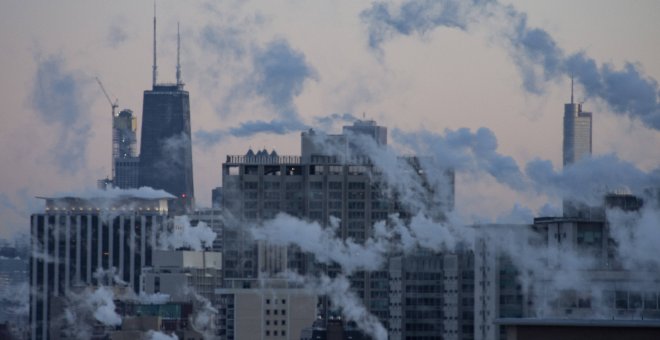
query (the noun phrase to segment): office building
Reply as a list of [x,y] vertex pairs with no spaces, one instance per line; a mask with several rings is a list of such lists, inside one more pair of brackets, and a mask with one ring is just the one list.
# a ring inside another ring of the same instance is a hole
[[91,198],[67,197],[45,198],[45,212],[31,215],[32,254],[30,260],[30,286],[33,294],[30,294],[30,331],[32,339],[49,339],[49,331],[56,332],[65,325],[52,324],[56,319],[50,307],[52,298],[62,298],[74,287],[103,284],[108,284],[97,273],[114,271],[117,279],[125,282],[131,290],[138,293],[140,286],[140,276],[142,268],[152,265],[152,251],[157,239],[157,233],[166,222],[168,211],[167,196],[162,198],[128,196],[113,198]]
[[184,90],[184,85],[181,79],[179,63],[177,61],[177,76],[176,83],[170,84],[157,84],[156,47],[156,20],[154,16],[154,57],[152,90],[144,91],[140,155],[138,179],[138,186],[164,190],[177,198],[171,202],[173,206],[173,212],[178,213],[191,212],[194,206],[194,196],[189,93]]

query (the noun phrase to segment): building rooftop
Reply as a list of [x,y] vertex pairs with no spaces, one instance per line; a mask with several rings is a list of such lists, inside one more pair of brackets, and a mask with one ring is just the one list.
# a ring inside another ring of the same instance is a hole
[[500,325],[519,326],[554,326],[577,327],[645,327],[660,328],[660,319],[651,320],[647,319],[568,319],[522,318],[501,318],[495,320],[495,323]]

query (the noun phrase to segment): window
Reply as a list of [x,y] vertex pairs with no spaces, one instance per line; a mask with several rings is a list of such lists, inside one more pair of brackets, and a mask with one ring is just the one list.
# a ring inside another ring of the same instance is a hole
[[266,315],[270,315],[270,311],[268,308],[266,311]]
[[309,188],[312,190],[322,190],[323,188],[323,182],[319,181],[314,181],[309,183]]
[[266,302],[266,304],[270,304],[270,299],[267,299]]
[[334,175],[341,175],[342,173],[342,166],[340,166],[332,165],[328,167],[328,170],[329,174]]
[[256,190],[258,187],[258,182],[244,182],[244,189],[249,190]]
[[265,192],[264,193],[264,198],[266,199],[270,199],[279,200],[280,198],[280,192],[276,191],[267,191]]
[[327,183],[330,190],[341,190],[342,188],[342,182],[333,182],[335,181]]
[[364,190],[365,188],[365,183],[363,182],[349,182],[348,185],[348,189],[351,190]]
[[281,310],[282,315],[286,315],[286,310],[284,309]]
[[268,330],[266,330],[266,336],[270,336],[270,331]]
[[351,210],[361,210],[365,208],[365,203],[362,201],[350,201],[348,204],[348,209]]

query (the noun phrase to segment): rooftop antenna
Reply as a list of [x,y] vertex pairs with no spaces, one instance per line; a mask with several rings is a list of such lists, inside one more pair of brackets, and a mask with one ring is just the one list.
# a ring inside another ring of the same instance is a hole
[[180,37],[179,22],[177,22],[177,56],[176,77],[176,81],[177,85],[182,85],[181,75],[180,54]]
[[571,104],[574,104],[574,77],[572,73],[571,76]]
[[152,85],[155,87],[157,80],[157,62],[156,41],[156,1],[154,0],[154,8],[153,29],[153,68],[152,81]]

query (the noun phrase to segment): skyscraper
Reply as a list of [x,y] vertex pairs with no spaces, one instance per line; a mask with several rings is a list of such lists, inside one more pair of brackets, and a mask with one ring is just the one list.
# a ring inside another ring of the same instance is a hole
[[112,151],[114,165],[113,182],[114,186],[122,189],[137,188],[138,182],[139,159],[136,154],[136,144],[137,140],[136,135],[136,130],[137,126],[136,119],[131,110],[125,109],[113,118],[113,153]]
[[194,204],[194,197],[191,134],[190,119],[189,93],[184,90],[184,85],[181,79],[179,56],[180,39],[178,38],[176,84],[157,84],[156,47],[156,19],[154,15],[154,58],[152,90],[144,91],[139,173],[138,182],[139,187],[145,186],[164,190],[178,198],[172,201],[173,205],[172,209],[176,212],[191,211]]
[[592,113],[588,112],[582,112],[582,103],[574,103],[573,92],[573,80],[571,80],[571,102],[565,104],[564,119],[563,154],[563,165],[565,166],[574,162],[584,157],[592,155]]
[[[574,103],[573,90],[573,79],[571,79],[571,102],[565,104],[564,117],[563,156],[563,163],[564,167],[573,163],[592,154],[592,113],[588,112],[582,112],[582,103]],[[573,201],[569,198],[565,198],[563,202],[563,214],[565,217],[572,216],[581,216],[585,217],[591,215],[593,209],[582,203]]]

